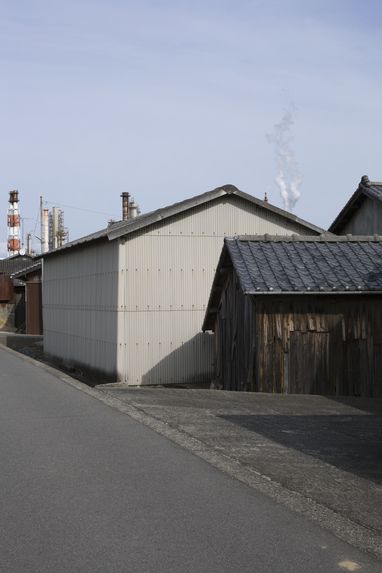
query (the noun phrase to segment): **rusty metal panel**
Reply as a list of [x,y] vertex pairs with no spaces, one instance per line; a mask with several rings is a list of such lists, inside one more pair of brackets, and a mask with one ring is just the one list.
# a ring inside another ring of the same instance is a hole
[[13,298],[13,285],[12,281],[9,276],[8,276],[4,274],[0,274],[0,302],[10,302]]
[[43,333],[42,322],[42,287],[41,282],[28,282],[26,285],[26,295],[25,299],[26,307],[26,334],[39,335]]

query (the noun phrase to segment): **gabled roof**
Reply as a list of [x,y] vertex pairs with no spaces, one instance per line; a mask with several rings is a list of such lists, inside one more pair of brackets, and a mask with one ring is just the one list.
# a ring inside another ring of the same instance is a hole
[[357,189],[343,208],[329,228],[329,232],[336,233],[340,233],[344,227],[365,200],[369,199],[382,202],[382,182],[370,181],[368,177],[364,175],[361,180]]
[[300,218],[295,215],[254,197],[238,189],[233,185],[226,185],[160,209],[147,213],[126,221],[119,221],[100,231],[71,242],[59,248],[44,254],[44,257],[64,251],[70,248],[84,245],[84,244],[98,240],[113,240],[128,235],[175,216],[186,212],[194,208],[216,200],[225,196],[235,196],[256,206],[262,210],[273,213],[288,221],[297,225],[314,234],[319,234],[325,231],[321,228],[316,226]]
[[225,271],[230,268],[234,269],[244,295],[305,294],[327,294],[382,293],[382,237],[365,237],[324,235],[312,237],[296,236],[267,236],[241,237],[225,240],[223,249],[215,276],[203,326],[203,330],[211,329],[225,281]]

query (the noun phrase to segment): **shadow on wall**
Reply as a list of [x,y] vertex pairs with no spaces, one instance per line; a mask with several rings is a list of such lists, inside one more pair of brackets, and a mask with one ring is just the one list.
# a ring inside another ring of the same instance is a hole
[[145,373],[142,377],[142,384],[146,385],[161,384],[159,385],[172,384],[200,384],[204,386],[209,385],[213,376],[213,335],[209,333],[199,333],[159,361],[156,365]]
[[223,415],[219,417],[265,437],[288,448],[296,450],[336,467],[372,481],[378,484],[382,484],[382,415],[319,415],[311,416],[259,415]]

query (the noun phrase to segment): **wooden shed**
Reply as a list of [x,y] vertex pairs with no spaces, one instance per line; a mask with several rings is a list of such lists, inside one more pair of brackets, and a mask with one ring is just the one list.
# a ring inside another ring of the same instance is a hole
[[230,184],[132,219],[114,223],[105,229],[67,244],[61,248],[45,254],[43,262],[43,311],[45,352],[69,365],[78,366],[98,379],[123,382],[130,385],[177,384],[208,384],[213,371],[213,337],[200,331],[208,300],[210,287],[225,237],[240,233],[258,233],[320,235],[321,229],[246,193]]
[[203,331],[215,331],[215,382],[218,387],[230,390],[244,390],[266,392],[366,396],[382,396],[382,237],[335,237],[330,234],[317,237],[246,237],[226,239],[215,276],[203,326]]
[[365,175],[361,180],[358,187],[329,228],[330,232],[341,235],[347,234],[360,235],[368,235],[377,234],[382,235],[382,182],[372,181]]

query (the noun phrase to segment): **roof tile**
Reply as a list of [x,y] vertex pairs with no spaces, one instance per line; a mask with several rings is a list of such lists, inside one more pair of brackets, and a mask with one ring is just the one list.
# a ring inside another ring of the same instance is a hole
[[353,237],[346,240],[329,240],[325,237],[319,238],[308,238],[304,237],[299,240],[292,240],[287,237],[276,239],[260,237],[251,239],[243,238],[225,239],[225,245],[229,253],[243,290],[246,294],[286,292],[317,292],[382,291],[382,239]]

